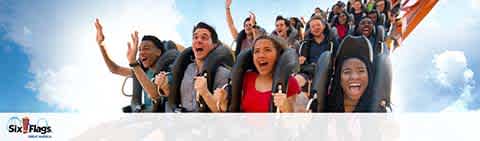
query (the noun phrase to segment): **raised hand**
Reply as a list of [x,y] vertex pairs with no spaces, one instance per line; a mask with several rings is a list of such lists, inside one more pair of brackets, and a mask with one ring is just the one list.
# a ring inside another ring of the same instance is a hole
[[103,42],[105,38],[103,32],[103,28],[98,18],[96,18],[95,23],[94,22],[96,29],[96,40],[98,45],[104,44],[103,43]]
[[305,25],[306,23],[306,21],[304,17],[302,16],[300,17],[303,24]]
[[131,34],[131,37],[132,41],[128,43],[127,60],[128,58],[129,63],[131,64],[135,63],[136,59],[137,52],[139,40],[138,39],[138,33],[136,30],[135,32]]
[[232,0],[226,0],[226,3],[225,8],[228,8],[226,9],[230,8]]
[[250,23],[253,25],[251,26],[255,25],[256,20],[256,16],[253,12],[249,11]]

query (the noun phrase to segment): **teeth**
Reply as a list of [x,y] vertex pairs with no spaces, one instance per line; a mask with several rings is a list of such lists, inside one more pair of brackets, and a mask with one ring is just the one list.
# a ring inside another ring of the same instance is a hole
[[361,85],[358,83],[353,83],[349,85],[352,87],[359,87]]

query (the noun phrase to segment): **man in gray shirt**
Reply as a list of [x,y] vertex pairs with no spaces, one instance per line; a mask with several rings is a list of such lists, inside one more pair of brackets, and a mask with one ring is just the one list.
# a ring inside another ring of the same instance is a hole
[[[219,40],[216,32],[213,27],[205,23],[201,22],[194,27],[192,41],[192,49],[194,57],[193,63],[190,63],[185,70],[181,70],[184,72],[172,72],[175,73],[184,73],[180,86],[180,102],[171,103],[175,106],[178,106],[175,104],[181,104],[181,108],[187,112],[199,112],[200,106],[198,101],[201,97],[204,101],[206,105],[210,111],[214,112],[218,112],[217,104],[217,100],[213,94],[213,90],[211,92],[208,88],[207,79],[205,76],[199,76],[200,70],[205,70],[204,67],[205,60],[209,54],[221,44]],[[213,89],[220,88],[226,84],[227,84],[230,72],[227,68],[221,66],[216,69],[215,77],[213,83]],[[169,83],[167,82],[162,82],[167,80],[165,73],[160,73],[156,78],[159,82],[156,84],[161,83]]]

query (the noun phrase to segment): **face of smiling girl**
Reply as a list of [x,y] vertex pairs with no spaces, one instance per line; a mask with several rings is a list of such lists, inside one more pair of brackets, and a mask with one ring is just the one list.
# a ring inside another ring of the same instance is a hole
[[348,98],[355,101],[359,100],[366,90],[369,82],[368,81],[368,73],[367,69],[366,64],[359,59],[357,58],[352,58],[345,60],[345,61],[341,68],[341,86],[346,98]]
[[260,39],[255,43],[254,47],[253,58],[254,64],[260,75],[269,75],[274,72],[273,71],[277,57],[277,50],[274,46],[273,42],[267,39]]

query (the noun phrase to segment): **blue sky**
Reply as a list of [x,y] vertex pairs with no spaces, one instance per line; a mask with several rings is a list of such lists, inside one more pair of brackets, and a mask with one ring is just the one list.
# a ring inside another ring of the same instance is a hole
[[[225,21],[224,0],[190,1],[183,0],[173,1],[169,0],[155,1],[92,1],[28,1],[0,0],[0,58],[2,62],[0,89],[4,90],[0,102],[0,112],[120,112],[120,107],[128,104],[128,98],[121,96],[120,91],[121,77],[109,73],[101,57],[95,42],[95,30],[93,24],[94,18],[99,17],[104,25],[106,37],[107,49],[114,60],[125,67],[127,63],[125,56],[128,34],[134,30],[139,30],[140,34],[152,34],[164,39],[171,39],[188,47],[191,42],[191,31],[194,24],[202,20],[211,24],[216,28],[221,40],[229,45],[232,41]],[[480,16],[473,13],[480,13],[480,2],[476,0],[466,0],[462,1],[442,0],[396,52],[392,56],[394,68],[394,102],[396,111],[405,112],[473,111],[480,109],[480,93],[478,89],[480,64],[480,58],[475,54],[480,52],[474,37],[480,36]],[[285,0],[275,1],[271,0],[252,3],[238,0],[231,4],[236,27],[241,30],[241,23],[250,10],[256,13],[258,25],[265,27],[270,32],[274,27],[273,21],[276,15],[291,16],[309,16],[316,6],[325,9],[336,1],[305,0],[292,2]]]

